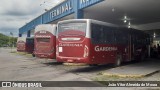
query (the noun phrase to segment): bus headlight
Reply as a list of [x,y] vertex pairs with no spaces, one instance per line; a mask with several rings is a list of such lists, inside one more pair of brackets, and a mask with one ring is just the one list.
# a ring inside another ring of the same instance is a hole
[[85,45],[84,52],[83,58],[84,57],[88,57],[89,55],[89,51],[88,46]]

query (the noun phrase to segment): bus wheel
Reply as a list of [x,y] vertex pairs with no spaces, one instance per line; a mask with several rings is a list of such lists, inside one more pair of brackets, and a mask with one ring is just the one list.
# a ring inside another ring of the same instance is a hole
[[122,56],[121,55],[117,55],[115,65],[115,67],[120,66],[122,62]]
[[35,57],[35,54],[32,54],[32,57]]

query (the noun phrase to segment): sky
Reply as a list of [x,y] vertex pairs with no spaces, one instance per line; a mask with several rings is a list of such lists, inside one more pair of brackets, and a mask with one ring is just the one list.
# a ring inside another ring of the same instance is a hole
[[45,9],[49,9],[53,7],[62,0],[0,0],[0,33],[7,35],[10,35],[10,32],[12,32],[14,36],[18,36],[18,29],[24,25],[40,15],[45,12]]

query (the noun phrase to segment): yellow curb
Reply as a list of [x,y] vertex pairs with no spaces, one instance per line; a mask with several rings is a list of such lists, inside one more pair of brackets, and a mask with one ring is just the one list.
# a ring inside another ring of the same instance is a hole
[[23,55],[27,55],[26,54],[25,52],[17,52],[17,54]]
[[24,54],[28,57],[32,57],[32,54]]
[[63,63],[63,65],[70,66],[86,66],[88,64],[80,63]]
[[127,78],[141,78],[147,76],[145,75],[140,75],[142,74],[137,75],[135,74],[131,75],[123,74],[117,74],[113,73],[115,74],[104,73],[101,75],[109,76],[110,77],[114,77]]
[[17,52],[14,54],[23,55],[28,55],[28,53],[24,52]]
[[142,74],[124,74],[110,73],[102,73],[102,75],[109,76],[110,77],[114,77],[127,78],[141,78],[152,75],[156,73],[160,72],[158,69],[157,71],[155,71],[151,73],[145,74],[146,75]]
[[18,53],[15,51],[11,51],[13,52],[9,52],[12,53]]

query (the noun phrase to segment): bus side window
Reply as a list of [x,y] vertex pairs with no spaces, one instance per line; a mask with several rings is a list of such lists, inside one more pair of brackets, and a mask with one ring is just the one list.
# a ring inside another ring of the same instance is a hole
[[105,26],[96,24],[92,24],[91,26],[92,30],[91,32],[92,42],[95,44],[111,44],[115,43],[114,33],[114,29],[115,29],[117,28]]
[[123,44],[128,44],[128,33],[126,32],[122,32],[123,34],[122,33],[123,37],[122,35],[123,39]]
[[91,27],[92,28],[91,33],[91,37],[92,43],[97,44],[99,44],[101,41],[101,37],[102,37],[101,33],[102,29],[101,31],[101,26],[100,25],[92,24]]
[[103,44],[104,42],[104,32],[103,34],[104,30],[104,27],[102,26],[100,26],[100,42],[98,42]]
[[120,28],[118,29],[117,29],[115,33],[116,43],[119,44],[128,44],[128,38],[129,36],[126,30],[124,29],[126,28]]
[[120,30],[118,30],[120,29],[116,30],[115,35],[116,42],[117,44],[121,44],[122,40]]
[[115,38],[114,37],[114,33],[113,32],[114,28],[108,27],[106,25],[103,31],[104,37],[103,36],[104,42],[102,42],[106,44],[110,44],[114,43]]

